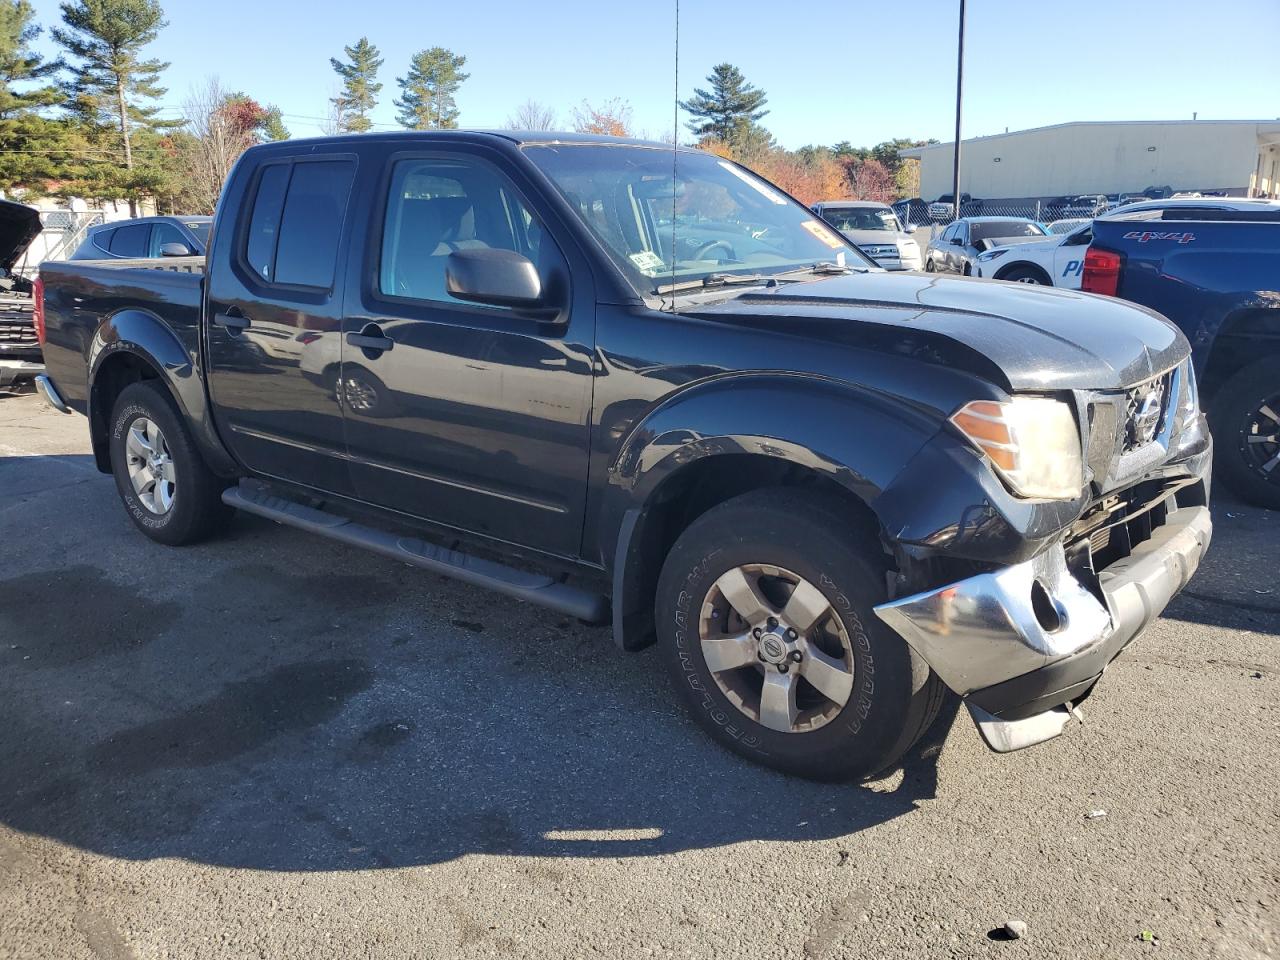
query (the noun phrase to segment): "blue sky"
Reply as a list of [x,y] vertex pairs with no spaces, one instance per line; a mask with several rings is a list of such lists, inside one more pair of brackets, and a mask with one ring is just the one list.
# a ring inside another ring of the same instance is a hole
[[[553,107],[566,127],[574,104],[620,97],[630,101],[637,129],[657,138],[672,130],[675,2],[481,0],[466,4],[396,0],[167,0],[168,25],[151,51],[171,63],[164,102],[174,116],[192,85],[215,73],[226,87],[280,106],[294,135],[315,135],[338,82],[327,61],[364,32],[384,53],[382,101],[373,119],[394,127],[395,80],[417,49],[440,44],[468,57],[469,78],[458,97],[463,127],[499,126],[520,101],[530,97]],[[976,136],[1071,120],[1150,119],[1252,119],[1280,117],[1280,0],[969,0],[964,136]],[[680,27],[680,95],[687,98],[717,61],[733,62],[770,97],[765,126],[787,147],[846,140],[865,146],[897,136],[952,138],[957,0],[808,2],[683,0]],[[57,22],[57,0],[33,0],[42,25]]]

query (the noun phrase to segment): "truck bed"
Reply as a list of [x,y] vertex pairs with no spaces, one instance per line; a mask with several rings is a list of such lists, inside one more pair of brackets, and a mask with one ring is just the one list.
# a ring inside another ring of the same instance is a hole
[[116,320],[130,312],[143,311],[156,315],[166,325],[190,357],[197,357],[205,266],[204,257],[154,259],[49,262],[42,265],[47,320],[44,353],[47,372],[58,383],[69,406],[83,411],[88,391],[87,377],[95,357],[122,336]]

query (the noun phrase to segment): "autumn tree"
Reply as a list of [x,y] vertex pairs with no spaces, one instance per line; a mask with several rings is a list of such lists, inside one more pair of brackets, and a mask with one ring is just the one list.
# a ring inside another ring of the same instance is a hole
[[370,43],[367,37],[361,37],[354,46],[345,46],[344,51],[347,61],[330,58],[331,66],[341,79],[343,88],[332,100],[342,132],[367,132],[373,125],[368,116],[376,106],[382,85],[376,81],[378,71],[384,62],[377,47]]
[[[175,122],[158,119],[159,109],[153,102],[166,93],[158,78],[169,65],[156,59],[142,59],[144,49],[166,24],[159,0],[70,0],[60,6],[64,26],[52,28],[52,36],[71,58],[67,65],[70,77],[65,85],[66,105],[74,117],[101,135],[111,126],[119,133],[118,149],[124,176],[113,176],[106,170],[97,171],[92,180],[114,191],[105,195],[126,196],[135,214],[137,199],[151,192],[164,175],[157,152],[150,146],[162,132],[175,126]],[[135,164],[135,139],[147,133],[148,148],[141,164]]]
[[444,129],[456,129],[459,112],[456,106],[455,95],[469,74],[461,72],[467,58],[439,46],[420,51],[413,56],[408,74],[396,80],[402,95],[393,102],[399,110],[396,119],[404,127],[415,130]]
[[556,129],[557,123],[556,114],[554,110],[530,98],[523,103],[507,118],[506,125],[507,129],[537,131],[547,131]]
[[45,117],[42,111],[61,102],[62,96],[54,82],[54,76],[61,67],[60,61],[44,59],[32,46],[42,30],[34,21],[34,12],[28,0],[0,0],[0,187],[7,190],[17,186],[38,189],[61,172],[71,160],[65,126]]
[[722,63],[715,66],[707,79],[710,89],[695,88],[693,98],[680,102],[679,107],[696,118],[686,126],[700,138],[710,138],[738,150],[748,145],[748,141],[759,138],[759,120],[769,113],[763,108],[767,102],[767,94],[748,83],[739,69],[731,64]]
[[894,177],[880,160],[872,158],[861,162],[852,170],[850,178],[850,188],[855,199],[892,203],[897,198],[897,194]]
[[266,107],[242,92],[226,92],[215,76],[193,90],[182,106],[186,121],[182,130],[171,138],[166,146],[173,151],[175,179],[168,192],[174,203],[188,213],[211,213],[233,165],[249,147],[274,138],[273,121],[279,123],[278,110]]
[[572,112],[574,131],[580,133],[599,134],[617,137],[632,137],[632,109],[628,101],[622,98],[612,98],[596,106],[584,99]]

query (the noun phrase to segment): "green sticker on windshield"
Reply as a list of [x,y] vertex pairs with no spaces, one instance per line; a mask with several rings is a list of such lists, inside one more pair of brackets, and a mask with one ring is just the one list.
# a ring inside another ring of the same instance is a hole
[[629,258],[642,273],[651,276],[656,275],[664,266],[663,260],[654,252],[646,250],[629,255]]

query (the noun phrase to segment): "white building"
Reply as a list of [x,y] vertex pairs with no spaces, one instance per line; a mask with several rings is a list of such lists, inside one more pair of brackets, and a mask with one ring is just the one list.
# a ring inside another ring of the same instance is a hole
[[[1230,195],[1280,194],[1280,121],[1187,121],[1073,122],[965,140],[961,154],[961,192],[983,199],[1051,197],[1065,195],[1138,193],[1147,188],[1168,186],[1177,191],[1224,191]],[[929,201],[952,191],[954,143],[943,143],[902,150],[900,156],[920,159],[920,196]]]

